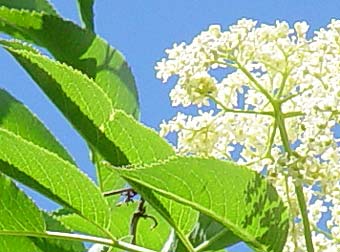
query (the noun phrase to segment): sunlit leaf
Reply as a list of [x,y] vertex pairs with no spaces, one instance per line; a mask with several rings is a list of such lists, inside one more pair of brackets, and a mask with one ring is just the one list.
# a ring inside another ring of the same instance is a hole
[[16,38],[23,39],[32,42],[49,50],[54,57],[60,61],[80,70],[91,78],[93,78],[106,94],[115,108],[121,109],[128,113],[138,117],[139,113],[138,96],[133,76],[123,56],[115,49],[102,39],[90,31],[82,29],[73,23],[65,20],[58,16],[24,10],[10,9],[3,6],[0,9],[0,30],[9,34]]
[[9,8],[19,9],[24,9],[33,11],[44,12],[48,14],[55,15],[57,14],[56,10],[53,7],[47,0],[0,0],[0,6],[5,6]]
[[244,167],[238,166],[232,163],[213,159],[208,159],[189,157],[177,157],[164,162],[144,167],[117,170],[132,185],[139,188],[146,188],[138,191],[149,201],[151,189],[154,194],[158,194],[179,203],[189,206],[197,210],[223,225],[244,241],[254,248],[263,251],[282,251],[286,239],[288,228],[288,217],[286,209],[273,187],[263,178],[259,174]]
[[42,125],[24,106],[9,95],[5,91],[1,91],[0,94],[0,158],[0,171],[47,196],[58,203],[68,207],[94,224],[104,228],[108,226],[109,218],[109,209],[99,190],[89,178],[78,169],[65,151]]

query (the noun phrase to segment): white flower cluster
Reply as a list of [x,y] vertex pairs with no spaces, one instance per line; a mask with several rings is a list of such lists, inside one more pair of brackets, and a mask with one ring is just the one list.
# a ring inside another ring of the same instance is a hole
[[[189,44],[182,43],[166,50],[167,57],[156,64],[157,76],[165,82],[173,75],[179,76],[177,82],[170,95],[173,106],[196,106],[198,110],[197,116],[178,113],[171,121],[161,123],[161,135],[165,136],[171,132],[176,132],[178,137],[178,153],[210,156],[230,160],[238,143],[242,146],[237,162],[246,164],[259,172],[265,173],[289,208],[291,219],[290,232],[285,251],[306,251],[302,221],[296,221],[301,217],[294,189],[294,183],[303,183],[305,197],[308,204],[308,211],[315,251],[340,251],[340,149],[333,129],[339,124],[340,106],[340,20],[332,20],[326,28],[315,32],[311,39],[306,36],[309,27],[306,22],[295,23],[293,29],[285,22],[278,21],[273,25],[258,24],[254,20],[241,19],[227,31],[221,31],[220,25],[213,25],[199,35]],[[320,228],[320,221],[325,212],[331,213],[324,229]],[[226,69],[222,79],[215,75],[215,69]]]

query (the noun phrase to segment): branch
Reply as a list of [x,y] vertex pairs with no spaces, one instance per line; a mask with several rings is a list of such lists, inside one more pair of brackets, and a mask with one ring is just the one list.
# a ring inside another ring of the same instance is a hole
[[35,232],[26,232],[6,231],[0,231],[0,235],[20,236],[21,237],[25,236],[28,237],[35,237],[51,239],[75,240],[78,241],[85,241],[93,243],[97,243],[109,246],[113,246],[121,249],[125,251],[134,252],[156,252],[156,251],[145,248],[121,241],[117,240],[113,240],[105,238],[87,235],[66,233],[61,232],[47,231],[43,233]]
[[104,198],[105,197],[119,194],[129,197],[134,197],[137,193],[131,188],[122,188],[124,189],[120,189],[108,191],[103,193]]
[[132,237],[131,243],[136,245],[137,229],[138,223],[140,218],[149,218],[153,220],[154,221],[154,225],[150,228],[152,229],[155,228],[158,224],[158,223],[155,217],[145,214],[146,212],[145,200],[142,197],[141,200],[140,200],[136,211],[133,215],[130,224],[130,234]]
[[228,108],[219,101],[213,96],[211,95],[207,95],[208,99],[209,98],[223,109],[224,112],[238,113],[243,114],[241,113],[248,114],[264,115],[269,116],[274,116],[274,112],[272,111],[260,111],[248,110],[236,109],[232,109]]

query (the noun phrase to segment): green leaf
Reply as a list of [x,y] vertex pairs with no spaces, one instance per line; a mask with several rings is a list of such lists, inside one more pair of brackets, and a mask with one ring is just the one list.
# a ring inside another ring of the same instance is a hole
[[[54,252],[84,252],[85,248],[82,242],[78,241],[72,241],[56,239],[45,239],[33,237],[31,238],[30,238],[38,248],[39,248],[43,251]],[[59,221],[53,218],[53,217],[46,213],[45,212],[43,216],[45,221],[47,230],[52,231],[54,231],[66,233],[71,233],[71,230],[62,225]]]
[[[63,208],[53,212],[52,213],[52,217],[60,222],[66,227],[71,230],[76,232],[90,235],[94,235],[100,237],[107,237],[107,234],[104,232],[99,228],[95,226],[90,222],[78,215],[69,210]],[[110,233],[117,238],[119,238],[118,234]],[[116,220],[114,220],[114,223],[116,223]]]
[[191,244],[187,236],[191,231],[197,221],[198,217],[198,212],[192,209],[191,207],[185,206],[169,199],[161,195],[156,193],[152,190],[132,180],[128,179],[127,180],[129,183],[137,192],[141,194],[146,201],[174,228],[178,237],[189,251],[193,251]]
[[26,251],[29,252],[42,252],[46,251],[51,252],[83,252],[85,248],[80,241],[68,241],[55,239],[39,238],[41,237],[48,236],[46,230],[64,232],[70,232],[56,220],[45,213],[42,213],[28,197],[20,190],[19,190],[11,180],[0,173],[0,248],[0,252]]
[[[170,231],[170,227],[154,208],[153,209],[150,205],[146,204],[146,214],[156,219],[158,225],[150,218],[140,218],[137,225],[137,231],[136,244],[140,246],[146,247],[157,251],[161,251],[161,249],[166,241]],[[116,224],[111,227],[111,232],[114,234],[119,234],[119,238],[129,241],[131,240],[130,231],[130,227],[131,219],[138,206],[137,202],[133,203],[129,203],[129,205],[125,204],[115,208],[112,212],[112,220],[120,219]]]
[[[157,223],[155,227],[155,222],[150,218],[140,218],[137,225],[137,231],[136,244],[140,246],[155,250],[160,252],[170,232],[170,227],[166,221],[159,215],[159,213],[148,204],[146,204],[146,214],[156,219]],[[131,242],[130,225],[132,216],[135,213],[138,206],[138,202],[132,202],[134,203],[125,204],[115,207],[112,212],[112,220],[115,224],[111,226],[110,232],[116,237],[127,242]]]
[[114,226],[113,224],[110,229],[111,233],[117,234],[117,237],[119,237],[124,240],[129,242],[131,241],[130,228],[130,222],[134,212],[136,211],[137,205],[136,203],[131,203],[127,204],[124,204],[119,207],[114,207],[112,210],[112,220],[117,220],[117,221]]
[[0,251],[8,252],[17,251],[35,251],[40,252],[40,251],[29,238],[23,237],[12,237],[7,235],[15,233],[19,233],[24,235],[28,233],[40,232],[44,232],[45,226],[43,218],[41,213],[35,205],[27,198],[25,194],[18,189],[11,180],[5,177],[0,172],[0,245]]
[[[215,221],[211,218],[201,213],[198,221],[189,236],[190,240],[194,247],[198,247],[199,245],[204,244],[204,251],[216,251],[220,250],[224,251],[224,247],[225,248],[241,241],[241,240],[223,225]],[[175,234],[170,237],[169,245],[167,243],[167,249],[163,250],[169,252],[173,251],[180,252],[186,252],[187,250]]]
[[0,106],[0,171],[29,186],[57,202],[71,209],[85,218],[94,224],[104,228],[108,226],[109,218],[109,209],[105,200],[98,189],[90,179],[84,174],[68,159],[68,155],[61,148],[52,137],[33,115],[30,115],[28,110],[20,103],[1,90],[0,95],[1,108]]
[[[14,133],[0,127],[0,138],[2,145],[2,149],[0,146],[0,158],[3,162],[2,163],[1,171],[44,194],[48,197],[63,205],[72,209],[76,212],[94,223],[106,228],[108,224],[108,207],[105,202],[96,186],[91,182],[89,178],[80,171],[77,167],[62,159],[54,153],[50,152],[19,136]],[[5,167],[2,165],[8,163]],[[35,184],[31,181],[34,180]]]
[[142,218],[139,222],[137,228],[137,243],[141,246],[150,248],[156,251],[160,251],[164,245],[170,232],[170,227],[167,222],[163,219],[157,211],[149,205],[147,205],[147,209],[146,214],[153,217],[157,220],[157,224],[154,228],[155,223],[149,218]]
[[[62,112],[70,113],[75,125],[82,129],[83,134],[103,155],[107,160],[111,161],[114,153],[113,150],[118,150],[125,155],[126,160],[122,160],[122,164],[129,162],[133,164],[154,162],[160,159],[164,159],[175,154],[172,147],[154,131],[142,125],[123,112],[114,108],[105,94],[97,84],[81,73],[68,66],[59,63],[28,49],[16,42],[10,42],[2,41],[1,43],[16,57],[42,88],[48,91],[53,88],[53,94],[58,93],[58,97],[54,95],[55,103],[59,102],[66,109]],[[189,232],[197,219],[197,213],[188,207],[184,207],[165,198],[161,199],[161,195],[155,198],[156,201],[162,200],[162,204],[174,206],[171,211],[167,212],[168,221],[171,220],[171,224],[180,227],[176,230],[182,232],[181,239]]]
[[[158,194],[174,201],[191,207],[197,210],[223,225],[244,241],[254,248],[261,251],[282,251],[286,239],[288,228],[288,218],[287,211],[275,190],[268,182],[258,174],[245,167],[238,166],[232,163],[213,159],[208,159],[189,157],[176,157],[160,163],[134,169],[117,169],[118,172],[131,184]],[[144,191],[139,191],[146,200],[149,200],[149,194]]]
[[[113,107],[124,110],[127,114],[132,114],[135,118],[139,118],[139,106],[138,95],[133,75],[124,58],[116,49],[112,48],[109,44],[89,30],[85,30],[70,22],[58,17],[44,14],[25,11],[20,11],[3,7],[0,10],[0,30],[16,38],[27,40],[37,44],[48,49],[56,59],[82,71],[95,81],[105,94]],[[109,184],[103,184],[102,181],[108,181],[105,171],[100,171],[100,163],[104,159],[117,166],[128,164],[127,158],[120,150],[110,143],[102,133],[98,131],[90,120],[79,112],[79,108],[71,102],[69,97],[53,85],[45,85],[42,89],[85,138],[88,142],[93,153],[97,158],[95,163],[97,171],[99,185],[102,190],[110,190]],[[89,6],[90,1],[80,1],[84,21],[88,23],[92,15]],[[123,183],[116,175],[117,185]],[[96,150],[98,141],[100,144],[100,148]],[[110,179],[113,179],[113,174],[111,173]]]
[[209,250],[216,251],[232,245],[240,241],[239,237],[235,236],[231,231],[226,228],[222,224],[215,221],[211,218],[201,213],[198,221],[190,235],[190,239],[195,248],[204,242],[209,241],[210,245],[205,248],[205,251]]
[[144,126],[136,121],[131,117],[120,111],[114,111],[110,116],[109,120],[103,123],[100,127],[101,129],[107,137],[117,144],[126,156],[131,164],[150,163],[167,158],[175,154],[173,148],[153,130]]
[[135,120],[132,116],[128,115],[123,111],[116,108],[107,95],[99,85],[85,75],[69,66],[60,63],[36,52],[27,46],[15,41],[8,41],[2,40],[0,42],[25,68],[36,82],[71,121],[73,124],[91,144],[98,149],[105,159],[116,165],[118,157],[125,157],[118,161],[119,165],[131,163],[135,164],[140,162],[147,163],[153,162],[174,155],[174,151],[172,147],[154,131],[144,126]]
[[[34,52],[31,50],[18,50],[18,43],[10,42],[3,41],[7,48],[25,67],[42,88],[50,89],[54,86],[54,93],[59,92],[60,104],[70,104],[65,109],[65,113],[73,113],[74,122],[78,127],[83,129],[84,136],[91,140],[92,144],[98,149],[102,148],[102,152],[109,161],[111,157],[107,153],[108,150],[112,150],[112,146],[116,146],[116,150],[120,150],[126,157],[126,162],[137,163],[148,163],[174,155],[173,148],[164,141],[156,132],[145,127],[126,114],[122,111],[114,109],[106,95],[97,84],[79,72],[67,66],[54,61]],[[189,222],[193,224],[196,218],[191,218]],[[182,211],[189,212],[193,212],[188,208]],[[176,218],[182,219],[179,212]],[[91,128],[84,128],[91,123]],[[10,45],[14,43],[15,47]],[[185,216],[191,215],[188,213]],[[106,146],[105,141],[108,143]]]
[[9,130],[35,144],[50,151],[55,153],[64,159],[71,163],[75,164],[72,158],[59,142],[55,138],[46,128],[25,106],[10,95],[4,90],[0,89],[0,127]]
[[27,196],[23,192],[18,189],[10,179],[5,177],[0,172],[0,199],[1,197],[0,206],[0,235],[7,232],[21,232],[25,233],[34,232],[45,232],[45,225],[42,214],[39,210]]
[[5,6],[9,8],[20,9],[18,10],[23,9],[40,12],[44,12],[48,14],[55,15],[57,15],[57,12],[49,2],[45,0],[0,0],[0,7]]
[[40,192],[55,201],[74,210],[78,214],[86,218],[93,223],[102,227],[107,227],[109,218],[108,207],[100,192],[90,179],[75,166],[60,157],[54,153],[47,150],[17,135],[13,132],[0,128],[0,140],[2,144],[0,148],[1,171]]
[[[163,219],[150,205],[146,205],[146,214],[155,218],[157,221],[156,227],[152,228],[155,223],[151,218],[140,218],[137,227],[137,245],[160,251],[166,241],[170,231],[170,227]],[[137,208],[137,202],[127,204],[123,204],[114,208],[111,215],[113,225],[110,228],[110,233],[118,239],[130,242],[131,238],[130,231],[130,223],[133,215]],[[92,225],[85,220],[74,214],[64,209],[63,209],[53,213],[53,217],[60,221],[69,228],[80,233],[102,236],[105,235],[99,230],[95,230]]]
[[129,163],[123,153],[116,147],[107,138],[98,128],[109,116],[111,112],[114,108],[112,103],[100,86],[79,71],[41,55],[37,52],[35,52],[29,47],[18,42],[12,41],[0,41],[23,66],[46,94],[58,107],[62,112],[89,143],[105,157],[105,159],[118,165]]
[[138,96],[133,76],[123,56],[115,49],[102,39],[90,31],[82,29],[73,23],[56,16],[43,13],[32,12],[23,10],[9,9],[5,7],[0,7],[0,30],[17,38],[33,42],[49,50],[56,59],[80,70],[91,78],[93,78],[106,94],[114,107],[122,110],[137,117],[139,116],[139,111]]
[[23,251],[28,252],[47,252],[40,249],[36,246],[32,240],[26,237],[10,236],[1,236],[1,233],[0,236],[0,251],[3,252]]
[[[95,156],[95,158],[92,158],[97,168],[96,170],[97,172],[97,178],[101,179],[100,183],[101,191],[104,192],[112,191],[112,190],[124,188],[126,186],[127,182],[122,178],[110,167],[109,167],[103,163],[104,158],[101,157],[98,153],[99,152],[92,152],[92,156]],[[109,203],[111,207],[114,207],[115,205],[118,201],[120,197],[120,195],[111,195],[106,197],[106,199]]]
[[[52,152],[53,152],[72,163],[74,162],[71,157],[61,145],[36,117],[23,105],[12,97],[5,91],[0,89],[0,127],[14,132],[22,137],[24,137],[28,140]],[[0,239],[1,240],[0,251],[40,251],[36,243],[31,239],[23,237],[9,237],[5,236]],[[0,170],[10,170],[14,172],[11,166],[6,163],[1,163],[2,167]],[[21,209],[13,206],[13,211],[22,211],[18,214],[26,213],[26,208]],[[50,240],[42,239],[35,239],[35,241],[44,242],[44,244],[50,244]],[[69,244],[73,244],[72,248],[75,248],[75,242],[63,242],[62,245],[64,246]],[[5,203],[5,197],[1,195],[0,197]],[[60,246],[54,251],[62,251]],[[22,193],[18,191],[19,196],[25,197]],[[82,251],[78,249],[70,251]],[[22,207],[27,207],[23,204],[21,204]],[[20,197],[17,202],[21,202]],[[24,180],[24,176],[22,173],[21,175]],[[6,191],[1,190],[4,194]],[[30,124],[30,128],[26,126]],[[35,183],[33,180],[31,183]],[[6,217],[2,214],[0,215]]]
[[93,10],[94,0],[78,0],[77,3],[78,3],[78,7],[80,12],[82,21],[85,25],[86,29],[88,29],[92,31],[94,31],[94,14]]

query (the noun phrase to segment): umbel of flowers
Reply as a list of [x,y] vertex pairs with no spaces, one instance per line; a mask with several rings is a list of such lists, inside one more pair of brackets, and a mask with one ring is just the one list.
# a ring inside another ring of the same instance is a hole
[[[311,38],[306,36],[309,27],[306,22],[296,22],[292,28],[285,22],[278,21],[273,25],[259,24],[252,20],[242,19],[225,31],[221,31],[220,25],[211,25],[208,30],[201,33],[189,44],[184,43],[174,44],[173,48],[166,50],[167,57],[156,64],[157,76],[165,82],[173,75],[177,76],[177,82],[170,94],[172,106],[197,107],[196,115],[180,113],[170,120],[161,124],[161,135],[165,136],[172,131],[177,134],[177,151],[182,154],[211,156],[223,159],[233,159],[236,146],[241,146],[239,156],[236,161],[266,175],[273,184],[288,207],[291,221],[289,235],[284,251],[290,252],[295,251],[338,251],[340,247],[340,149],[333,130],[339,124],[340,106],[340,20],[332,20],[326,27],[314,32]],[[225,75],[216,77],[216,69],[225,69]]]

